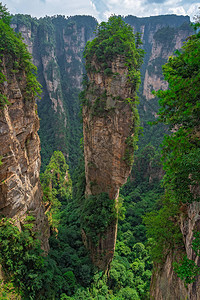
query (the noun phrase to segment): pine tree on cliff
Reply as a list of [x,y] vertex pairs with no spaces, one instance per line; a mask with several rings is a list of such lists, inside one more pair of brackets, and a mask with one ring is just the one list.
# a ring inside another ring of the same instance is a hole
[[134,35],[131,26],[125,24],[120,17],[112,16],[107,23],[103,22],[97,27],[96,34],[96,38],[92,41],[87,43],[85,50],[85,54],[87,75],[85,78],[85,89],[81,94],[82,102],[84,145],[86,184],[85,200],[83,206],[82,219],[83,239],[86,246],[90,251],[93,263],[101,269],[106,269],[110,263],[113,257],[115,246],[117,230],[117,223],[119,203],[118,199],[119,193],[119,188],[125,183],[130,172],[133,161],[133,153],[137,148],[136,143],[138,138],[139,122],[138,112],[136,107],[137,103],[137,97],[136,92],[140,82],[140,68],[142,61],[143,51],[138,48],[141,42],[139,34]]

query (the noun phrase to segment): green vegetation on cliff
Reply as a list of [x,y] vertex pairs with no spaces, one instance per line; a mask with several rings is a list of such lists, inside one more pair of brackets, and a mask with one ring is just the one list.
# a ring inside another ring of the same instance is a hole
[[[80,216],[84,219],[87,229],[89,216],[89,225],[95,225],[101,233],[108,219],[106,211],[96,219],[92,212],[96,209],[94,198],[82,209],[84,197],[85,182],[83,163],[73,174],[73,197],[71,196],[72,186],[65,158],[61,152],[55,152],[50,161],[51,154],[57,149],[62,149],[73,167],[77,164],[78,158],[81,152],[77,146],[81,133],[81,127],[78,123],[79,102],[77,97],[79,89],[75,87],[77,73],[81,73],[80,62],[72,49],[81,44],[81,40],[77,38],[77,32],[85,26],[85,40],[91,38],[91,32],[97,22],[93,17],[77,16],[67,19],[62,16],[34,20],[29,16],[18,15],[13,18],[19,27],[25,24],[36,37],[34,47],[39,44],[41,55],[36,54],[36,58],[41,61],[56,49],[56,61],[49,60],[46,71],[40,66],[39,72],[44,92],[44,100],[38,104],[41,118],[42,153],[44,164],[48,166],[41,176],[44,195],[44,201],[52,231],[50,242],[51,249],[47,257],[41,256],[41,249],[29,223],[24,225],[21,233],[15,226],[13,221],[2,220],[0,231],[0,260],[8,279],[12,279],[16,288],[24,299],[62,299],[93,299],[97,300],[148,299],[152,264],[149,254],[150,246],[154,249],[154,259],[162,259],[165,252],[180,240],[180,233],[175,226],[177,218],[177,200],[183,201],[193,201],[194,198],[188,185],[195,187],[199,177],[197,170],[199,166],[199,152],[196,148],[198,144],[196,133],[192,129],[198,120],[199,106],[199,36],[191,38],[185,47],[184,54],[170,60],[166,70],[173,77],[170,94],[164,92],[163,109],[160,114],[160,118],[173,127],[178,124],[179,130],[166,140],[164,148],[164,156],[166,169],[165,186],[167,190],[164,202],[165,206],[158,213],[151,213],[147,219],[147,229],[150,239],[146,244],[146,234],[142,219],[145,212],[159,209],[162,205],[161,200],[157,202],[163,192],[159,183],[161,167],[159,161],[159,154],[152,145],[144,146],[148,139],[157,147],[162,136],[163,128],[155,132],[146,126],[146,135],[141,141],[141,150],[135,157],[134,169],[128,182],[121,190],[121,195],[124,199],[124,209],[125,219],[119,221],[119,229],[115,257],[111,265],[109,277],[96,270],[92,265],[88,254],[82,242]],[[135,87],[139,84],[139,67],[141,63],[142,52],[137,47],[139,43],[139,36],[132,35],[132,29],[123,23],[120,18],[112,17],[109,24],[103,23],[98,27],[96,39],[88,44],[85,54],[90,62],[90,55],[95,55],[105,75],[113,76],[109,63],[117,54],[124,55],[130,72],[130,80]],[[64,102],[67,120],[60,109],[55,113],[46,86],[44,76],[53,83],[54,76],[62,78],[58,90],[50,95],[57,99],[59,95]],[[26,64],[25,57],[30,62],[30,57],[22,45],[20,49],[14,47],[9,54],[16,61],[12,67],[13,73],[19,74]],[[9,15],[2,6],[4,17],[0,21],[1,38],[10,47],[13,41],[20,41],[12,29],[8,29]],[[153,118],[148,111],[157,111],[156,99],[147,104],[147,112],[141,107],[143,122]],[[186,284],[192,278],[184,271],[188,259],[184,259],[181,269],[177,265],[177,272],[182,279],[186,278]],[[30,93],[37,93],[39,86],[33,90],[35,82],[30,80]],[[107,205],[107,194],[99,204],[98,210]],[[198,235],[194,242],[194,248],[199,254],[198,242]],[[35,70],[34,66],[27,63],[27,72]],[[10,42],[4,38],[5,29],[11,37]],[[129,44],[124,42],[127,35],[133,41]],[[65,53],[66,41],[70,41],[70,47]],[[109,208],[112,217],[114,216],[112,202]],[[188,170],[195,174],[188,178]],[[192,269],[190,274],[195,275],[196,268]],[[120,31],[116,30],[116,25],[121,25]],[[196,84],[194,90],[189,87],[194,83]],[[72,63],[66,60],[66,57],[71,57]],[[0,98],[4,106],[6,99]],[[163,40],[159,32],[157,38]],[[178,71],[183,72],[180,79]],[[190,57],[190,48],[194,55]],[[173,89],[173,81],[177,83]],[[182,89],[180,95],[178,87]],[[176,120],[173,119],[176,112]],[[20,61],[21,65],[15,64]],[[175,100],[177,94],[179,99]]]
[[[85,48],[84,56],[86,60],[86,71],[98,72],[103,71],[105,75],[112,75],[113,73],[111,68],[111,64],[116,58],[118,56],[124,57],[129,70],[128,77],[133,85],[134,97],[136,96],[136,92],[138,88],[140,81],[140,68],[143,61],[142,59],[144,54],[142,49],[138,48],[141,44],[140,35],[137,33],[135,36],[133,33],[132,27],[124,22],[121,17],[111,16],[107,22],[103,22],[97,26],[96,33],[96,37],[92,41],[88,41]],[[96,61],[98,64],[98,68],[96,69],[93,63]]]
[[[176,51],[176,56],[170,57],[168,63],[163,68],[164,75],[169,84],[169,89],[165,91],[157,91],[157,96],[161,98],[160,103],[161,108],[158,114],[158,121],[169,125],[171,130],[171,134],[165,137],[162,147],[162,157],[165,173],[163,184],[165,189],[164,206],[159,212],[149,215],[145,219],[147,227],[148,236],[154,239],[155,245],[153,246],[154,260],[158,261],[161,256],[164,259],[169,250],[175,248],[180,247],[182,242],[182,235],[180,232],[178,221],[179,215],[183,210],[184,206],[200,199],[199,193],[198,189],[200,185],[200,151],[199,126],[200,104],[199,100],[200,94],[200,87],[199,83],[200,77],[200,34],[198,30],[195,35],[191,35],[180,51]],[[179,277],[189,283],[195,281],[195,275],[200,273],[194,262],[185,257],[179,267],[176,263],[176,271]],[[193,248],[197,254],[199,249],[193,245]],[[199,237],[196,236],[195,242],[199,244]],[[196,30],[200,25],[196,24]]]
[[[24,77],[26,81],[25,100],[31,100],[37,96],[41,93],[40,85],[37,80],[35,75],[37,70],[37,68],[32,64],[31,60],[31,56],[28,51],[26,45],[22,41],[21,34],[16,34],[10,26],[9,27],[11,18],[8,13],[6,8],[0,3],[0,11],[1,15],[0,22],[0,71],[0,84],[2,85],[4,81],[6,81],[5,75],[2,72],[4,67],[11,69],[13,74],[17,74],[18,76]],[[0,107],[4,107],[4,105],[9,104],[6,96],[0,93]]]
[[[137,92],[140,81],[140,67],[142,62],[143,52],[139,47],[141,43],[139,34],[134,35],[131,27],[124,22],[119,16],[111,16],[107,22],[103,22],[97,27],[96,36],[93,41],[87,43],[84,51],[85,62],[88,78],[84,77],[85,88],[81,94],[82,102],[83,127],[84,137],[84,151],[86,163],[86,193],[82,215],[81,223],[86,246],[89,250],[94,264],[101,270],[106,270],[109,266],[110,262],[113,258],[116,240],[118,216],[118,197],[119,187],[126,181],[133,162],[133,154],[137,147],[136,143],[138,139],[139,117],[136,106],[137,102]],[[117,144],[122,145],[120,150]],[[101,156],[101,160],[97,159]]]
[[115,201],[110,199],[108,194],[106,193],[100,193],[102,194],[88,196],[85,200],[82,212],[82,219],[81,221],[82,227],[86,235],[89,236],[94,244],[98,241],[99,237],[97,236],[104,234],[109,225],[117,218],[117,213],[115,205]]
[[106,105],[106,99],[112,98],[112,101],[117,102],[123,101],[130,106],[132,113],[132,123],[130,133],[126,140],[126,149],[123,159],[128,165],[132,166],[133,162],[133,153],[137,148],[137,144],[140,127],[139,116],[137,107],[138,101],[137,92],[141,81],[140,78],[140,68],[143,61],[144,51],[140,48],[141,44],[140,33],[133,34],[132,27],[124,22],[120,16],[111,16],[107,22],[103,22],[97,26],[96,33],[96,37],[91,41],[87,42],[84,53],[85,61],[85,66],[89,76],[96,73],[101,73],[102,77],[109,77],[113,79],[113,81],[122,75],[112,70],[112,63],[115,62],[118,68],[118,63],[125,68],[127,72],[126,76],[127,80],[126,86],[128,91],[131,91],[128,98],[123,99],[121,95],[114,96],[107,91],[106,88],[101,92],[99,88],[94,86],[94,82],[85,76],[83,81],[84,89],[80,95],[82,101],[82,105],[91,109],[91,116],[104,116],[108,115],[112,118],[112,112],[115,108],[115,106],[109,108],[109,105]]
[[41,179],[43,194],[43,200],[46,208],[46,212],[50,226],[54,229],[56,229],[59,223],[59,209],[63,203],[65,203],[71,200],[72,188],[72,184],[71,179],[69,173],[69,168],[66,162],[63,154],[59,151],[55,151],[51,158],[51,159],[45,170],[45,172],[41,174]]
[[36,299],[38,295],[38,292],[44,284],[45,264],[44,258],[41,255],[42,251],[40,247],[40,242],[36,238],[36,234],[32,231],[34,218],[30,216],[26,218],[26,219],[20,231],[15,225],[12,219],[1,218],[0,223],[0,263],[2,266],[4,273],[4,279],[9,282],[12,282],[16,290],[17,294],[19,293],[22,297],[22,299]]

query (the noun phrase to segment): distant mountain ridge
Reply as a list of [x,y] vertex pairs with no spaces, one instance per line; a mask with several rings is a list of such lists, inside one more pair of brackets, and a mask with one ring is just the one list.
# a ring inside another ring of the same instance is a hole
[[[97,23],[96,19],[90,16],[77,16],[66,18],[62,16],[47,17],[38,19],[25,15],[14,15],[12,22],[12,26],[17,32],[21,32],[25,42],[33,56],[33,62],[38,68],[38,78],[43,87],[42,101],[38,101],[38,112],[41,119],[40,124],[40,129],[42,165],[46,165],[55,149],[61,150],[72,167],[76,166],[79,155],[79,142],[82,135],[82,131],[79,114],[80,106],[78,95],[81,89],[82,74],[84,73],[83,59],[82,56],[86,42],[94,38],[94,33]],[[124,21],[130,24],[134,30],[140,32],[143,44],[143,48],[146,52],[143,65],[141,69],[142,79],[142,83],[140,89],[140,104],[139,109],[141,117],[141,124],[146,128],[146,122],[155,117],[158,106],[157,99],[153,99],[151,92],[154,89],[166,88],[166,84],[163,80],[161,66],[166,62],[168,57],[173,54],[174,50],[179,49],[185,40],[191,33],[190,21],[188,16],[165,15],[141,18],[130,16],[125,17]],[[144,139],[148,142],[153,142],[149,132],[147,137],[141,139],[140,146],[144,146]]]

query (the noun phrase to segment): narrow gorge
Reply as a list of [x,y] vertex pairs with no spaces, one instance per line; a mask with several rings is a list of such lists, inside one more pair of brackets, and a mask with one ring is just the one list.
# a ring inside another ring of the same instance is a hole
[[[200,57],[199,34],[190,24],[189,17],[172,15],[138,18],[130,15],[123,17],[113,15],[106,21],[98,25],[97,20],[90,16],[54,16],[37,19],[27,15],[18,14],[11,17],[0,3],[0,216],[0,298],[19,300],[69,300],[87,299],[158,300],[199,299],[200,247],[199,163],[200,159],[199,142],[199,75]],[[159,145],[163,142],[162,151]]]
[[[33,63],[38,67],[38,78],[43,90],[41,101],[37,101],[41,127],[39,132],[41,141],[42,172],[43,171],[55,149],[62,151],[67,159],[72,169],[77,165],[78,158],[80,154],[79,143],[82,133],[79,116],[80,104],[78,100],[78,95],[82,88],[81,82],[84,69],[83,53],[86,43],[94,38],[94,31],[97,25],[97,21],[92,16],[81,16],[65,17],[61,15],[36,19],[26,15],[16,15],[13,16],[11,25],[16,32],[21,32],[24,41],[33,57]],[[139,92],[140,105],[138,106],[139,114],[143,116],[141,119],[141,124],[144,128],[144,140],[141,136],[139,143],[143,148],[143,145],[150,142],[159,144],[162,140],[153,129],[151,139],[148,132],[146,135],[147,122],[152,120],[156,114],[158,107],[157,101],[151,93],[153,89],[158,89],[166,85],[163,79],[162,72],[162,64],[166,63],[168,57],[177,49],[179,49],[185,40],[192,32],[189,21],[189,17],[171,15],[142,18],[138,18],[130,15],[122,19],[133,28],[134,33],[141,32],[142,48],[145,52],[144,61],[141,67],[141,86]]]

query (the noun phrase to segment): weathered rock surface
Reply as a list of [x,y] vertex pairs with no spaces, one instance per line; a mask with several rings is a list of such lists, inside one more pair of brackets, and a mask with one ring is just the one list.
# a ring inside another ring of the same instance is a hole
[[187,299],[186,294],[187,296],[187,291],[184,285],[183,281],[180,280],[174,272],[173,269],[173,265],[172,265],[176,258],[180,257],[180,254],[170,252],[167,257],[166,261],[165,262],[162,266],[160,265],[154,264],[154,271],[151,280],[151,295],[150,299],[155,300],[176,300],[178,299],[183,300]]
[[36,113],[36,108],[34,98],[30,101],[25,101],[24,97],[26,86],[26,80],[25,73],[22,71],[16,74],[10,69],[6,67],[7,64],[5,56],[3,62],[3,72],[7,80],[1,84],[1,93],[7,96],[10,103],[11,104],[0,110],[0,155],[2,158],[2,164],[0,167],[0,213],[5,216],[15,219],[16,225],[20,228],[27,214],[31,213],[35,218],[35,228],[39,233],[43,249],[47,252],[49,248],[48,240],[49,236],[49,228],[47,220],[44,213],[44,208],[42,204],[42,194],[39,177],[40,166],[41,162],[40,155],[40,141],[37,132],[39,128],[39,119]]
[[[155,265],[153,274],[151,282],[151,299],[158,300],[178,300],[176,299],[185,300],[185,299],[192,300],[200,300],[200,278],[198,277],[194,283],[188,285],[188,288],[185,287],[183,281],[179,279],[173,269],[173,263],[180,258],[181,252],[177,250],[170,252],[167,256],[164,265]],[[191,245],[194,238],[193,235],[194,231],[200,231],[200,202],[194,202],[185,207],[185,211],[180,220],[180,227],[183,237],[184,245],[185,249],[183,249],[188,258],[195,261],[196,265],[200,267],[200,259],[191,248]]]
[[144,83],[143,88],[143,96],[145,96],[147,100],[149,100],[155,97],[152,93],[153,90],[158,91],[159,89],[164,90],[168,89],[168,85],[167,83],[164,79],[162,75],[162,65],[165,64],[170,56],[173,55],[174,51],[180,49],[191,31],[190,31],[188,27],[188,30],[178,30],[174,33],[174,37],[172,39],[170,43],[165,43],[164,40],[164,35],[163,37],[163,41],[158,41],[154,38],[152,38],[152,46],[151,53],[145,73]]
[[124,18],[124,20],[133,27],[134,32],[140,32],[144,50],[146,54],[145,53],[144,63],[141,69],[142,81],[142,88],[141,86],[142,93],[146,100],[151,100],[156,96],[152,95],[152,90],[167,89],[167,84],[162,75],[162,65],[167,62],[169,56],[173,54],[176,49],[180,49],[188,36],[191,35],[192,31],[191,27],[189,25],[190,21],[188,16],[182,16],[170,15],[139,18],[130,15]]
[[[130,105],[126,99],[132,96],[132,89],[127,77],[128,69],[124,66],[125,62],[123,57],[118,57],[112,64],[111,68],[113,73],[118,74],[115,76],[105,76],[103,72],[92,72],[88,73],[90,85],[86,93],[86,97],[89,101],[88,104],[83,106],[83,122],[84,144],[85,167],[86,183],[86,197],[90,195],[97,195],[104,192],[108,194],[111,201],[117,202],[120,187],[125,183],[130,173],[131,167],[125,158],[128,151],[133,155],[133,148],[127,145],[127,138],[132,136],[133,113],[131,109]],[[101,269],[105,269],[109,264],[113,257],[115,246],[117,231],[117,219],[106,230],[103,236],[99,236],[99,241],[97,246],[93,245],[89,238],[84,235],[84,240],[91,253],[94,264]],[[97,67],[95,61],[93,67]]]
[[[12,25],[17,32],[21,32],[25,42],[33,56],[33,62],[38,68],[39,80],[43,87],[42,101],[38,103],[38,109],[41,120],[41,128],[42,158],[44,151],[49,160],[55,148],[62,151],[71,163],[75,164],[78,157],[77,153],[81,136],[81,129],[74,125],[79,123],[79,106],[78,97],[81,87],[82,74],[84,71],[82,59],[82,55],[86,42],[94,38],[93,32],[97,24],[96,20],[89,16],[77,16],[66,19],[62,16],[41,18],[37,20],[28,16],[23,16],[23,19],[19,16],[14,17]],[[124,21],[131,25],[134,31],[142,33],[141,37],[145,53],[144,63],[141,69],[142,78],[141,91],[144,97],[146,103],[140,107],[147,110],[151,113],[155,115],[155,108],[146,102],[154,96],[150,93],[154,89],[166,88],[167,84],[163,81],[161,63],[165,63],[174,50],[180,48],[182,44],[178,45],[179,41],[182,43],[189,34],[188,29],[184,29],[178,28],[185,22],[189,24],[190,21],[188,16],[183,16],[168,15],[142,18],[131,16],[124,17]],[[158,30],[168,27],[177,29],[176,35],[172,43],[166,42],[166,44],[156,42],[154,36]]]
[[42,100],[38,102],[38,112],[41,119],[40,126],[40,135],[42,147],[41,155],[44,165],[48,163],[55,149],[62,151],[69,163],[73,163],[73,168],[77,163],[80,152],[79,145],[82,131],[79,118],[80,104],[79,106],[78,95],[82,86],[81,86],[83,70],[82,55],[86,42],[94,37],[93,32],[97,23],[93,17],[87,16],[78,16],[66,18],[64,16],[52,17],[47,17],[37,20],[28,16],[24,16],[16,15],[13,19],[12,26],[16,32],[21,32],[26,44],[33,57],[33,63],[38,67],[38,79],[43,88]]

